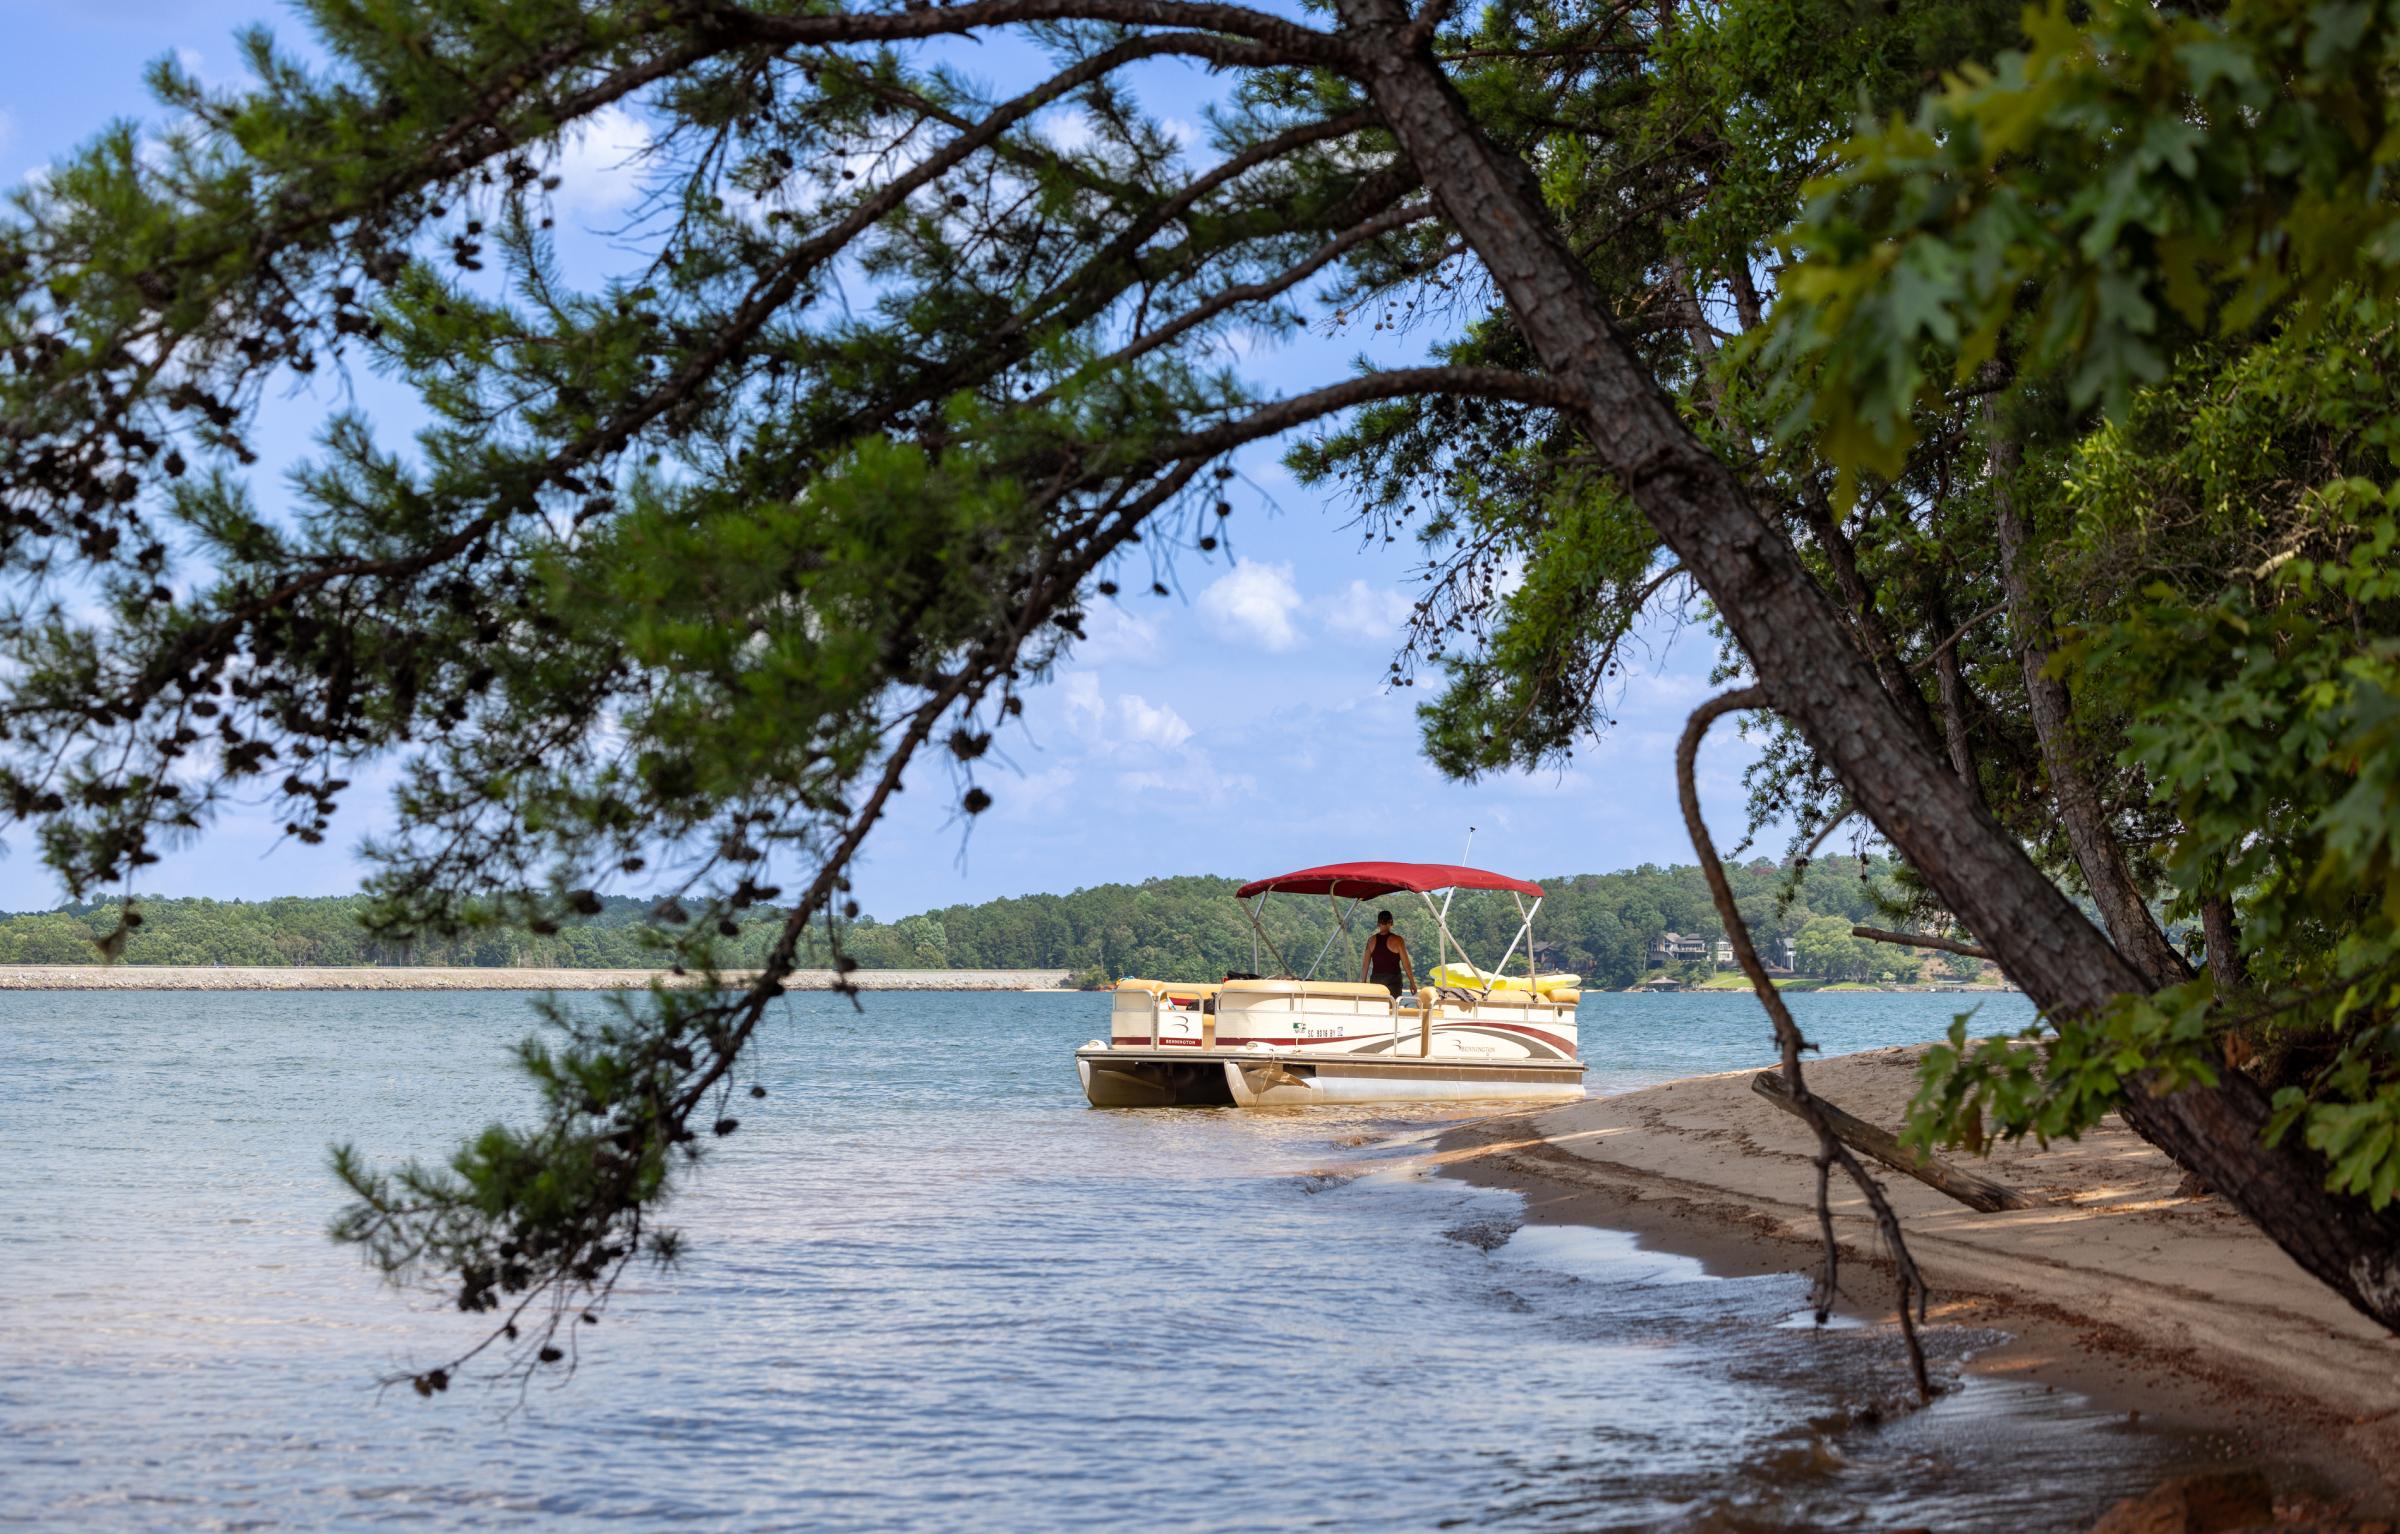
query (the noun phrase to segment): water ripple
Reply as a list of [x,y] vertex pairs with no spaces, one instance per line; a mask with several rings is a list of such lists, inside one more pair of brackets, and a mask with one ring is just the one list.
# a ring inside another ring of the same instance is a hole
[[[524,1101],[503,1066],[530,1015],[510,996],[7,993],[0,1004],[0,1398],[0,1526],[116,1530],[410,1528],[465,1529],[1144,1530],[2064,1528],[2192,1447],[2104,1420],[2064,1398],[1978,1380],[1926,1412],[1863,1427],[1848,1408],[1887,1389],[1894,1363],[1882,1338],[1790,1327],[1805,1298],[1798,1278],[1718,1279],[1610,1233],[1523,1227],[1514,1197],[1416,1176],[1386,1135],[1440,1121],[1437,1112],[1093,1113],[1080,1104],[1067,1056],[1099,1028],[1100,998],[870,995],[865,1020],[828,998],[796,998],[761,1067],[771,1094],[675,1213],[694,1240],[685,1268],[629,1283],[567,1383],[519,1392],[464,1383],[434,1404],[372,1385],[386,1371],[439,1359],[474,1336],[475,1320],[384,1289],[321,1233],[337,1201],[324,1148],[342,1138],[381,1158],[431,1154]],[[1729,1003],[1597,998],[1586,1023],[1612,1083],[1742,1065],[1764,1053],[1758,1020]],[[1809,1027],[1835,1049],[1938,1034],[1949,1019],[1938,999],[1821,997]]]

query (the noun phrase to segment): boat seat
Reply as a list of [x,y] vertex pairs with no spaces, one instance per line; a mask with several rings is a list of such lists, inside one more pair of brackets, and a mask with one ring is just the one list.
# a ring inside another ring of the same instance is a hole
[[1487,994],[1455,987],[1442,987],[1439,994],[1445,1004],[1488,1010],[1572,1010],[1579,1004],[1579,991],[1538,995],[1522,990],[1495,990]]
[[1202,999],[1213,997],[1220,988],[1216,983],[1182,983],[1133,978],[1117,981],[1113,989],[1120,991],[1145,991],[1161,997]]
[[1380,984],[1333,981],[1308,981],[1289,979],[1227,980],[1220,989],[1223,996],[1230,997],[1243,995],[1289,997],[1313,997],[1391,1000],[1390,992]]
[[1471,993],[1478,1005],[1486,1007],[1517,1008],[1537,1008],[1551,1005],[1547,998],[1522,990],[1496,990],[1486,995]]

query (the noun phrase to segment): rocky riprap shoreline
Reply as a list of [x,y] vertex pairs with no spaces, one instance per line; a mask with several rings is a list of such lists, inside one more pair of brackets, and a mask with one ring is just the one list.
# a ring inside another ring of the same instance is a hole
[[[275,967],[120,965],[0,965],[0,990],[360,991],[381,990],[478,991],[581,991],[644,988],[657,978],[677,987],[700,984],[697,976],[665,977],[653,971],[613,969],[468,967]],[[850,978],[863,991],[1040,991],[1066,988],[1071,973],[1061,970],[858,970]],[[785,982],[791,990],[832,990],[834,971],[798,971]],[[737,984],[748,977],[731,971],[723,979]]]

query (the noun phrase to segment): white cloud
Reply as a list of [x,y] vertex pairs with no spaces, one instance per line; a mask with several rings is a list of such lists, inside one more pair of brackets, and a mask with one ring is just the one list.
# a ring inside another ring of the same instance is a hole
[[564,138],[551,171],[563,180],[554,198],[560,212],[588,217],[608,216],[626,210],[639,197],[644,185],[644,158],[654,141],[647,125],[623,105],[612,103],[577,123]]
[[1120,772],[1115,783],[1120,790],[1131,795],[1159,795],[1183,805],[1220,806],[1236,798],[1254,796],[1257,787],[1255,777],[1244,773],[1222,774],[1204,751],[1192,750],[1166,759],[1161,766]]
[[[1100,135],[1086,106],[1071,102],[1053,107],[1035,116],[1034,123],[1038,132],[1057,150],[1070,154],[1089,149],[1099,142]],[[1205,141],[1205,131],[1198,125],[1180,117],[1169,116],[1159,120],[1157,125],[1164,135],[1188,152]]]
[[1287,563],[1266,564],[1242,560],[1200,593],[1194,607],[1214,634],[1227,642],[1280,653],[1299,647],[1302,637],[1295,620],[1303,600],[1293,581],[1293,567]]
[[1067,767],[1052,767],[1022,775],[1012,782],[994,784],[995,813],[1006,821],[1048,825],[1058,815],[1070,812],[1079,776]]
[[1104,721],[1107,712],[1098,674],[1093,672],[1075,672],[1067,675],[1062,682],[1062,695],[1070,727],[1096,726]]
[[1397,644],[1413,609],[1411,602],[1397,591],[1371,584],[1363,579],[1355,579],[1333,599],[1323,618],[1325,628],[1334,634],[1376,643]]
[[1127,736],[1135,741],[1171,750],[1183,745],[1193,734],[1192,728],[1171,706],[1153,706],[1138,694],[1124,694],[1118,700],[1118,716]]
[[1064,746],[1062,761],[1038,776],[1041,800],[1062,813],[1105,822],[1133,812],[1122,796],[1163,796],[1187,804],[1222,804],[1256,789],[1252,776],[1222,773],[1198,740],[1198,730],[1174,707],[1134,693],[1108,693],[1098,672],[1077,670],[1061,677],[1058,692],[1070,741]]
[[1159,626],[1155,621],[1132,615],[1115,602],[1103,602],[1088,610],[1086,617],[1086,637],[1076,648],[1077,659],[1096,665],[1122,664],[1149,665],[1159,657]]
[[1099,755],[1117,757],[1146,754],[1146,748],[1173,750],[1185,744],[1195,731],[1171,705],[1153,704],[1138,694],[1118,694],[1113,700],[1105,694],[1097,671],[1068,672],[1060,684],[1068,728],[1092,743]]
[[1715,682],[1706,674],[1668,669],[1662,664],[1648,669],[1633,671],[1626,677],[1622,693],[1621,711],[1679,716],[1687,714],[1701,702],[1730,684]]
[[1089,147],[1095,142],[1097,136],[1088,116],[1080,106],[1068,104],[1037,115],[1034,122],[1042,136],[1058,151],[1071,154]]

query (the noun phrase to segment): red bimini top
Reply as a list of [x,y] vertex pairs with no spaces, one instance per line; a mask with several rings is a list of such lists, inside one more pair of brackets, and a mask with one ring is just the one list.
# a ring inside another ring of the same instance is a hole
[[1243,900],[1267,892],[1327,894],[1339,897],[1370,898],[1395,891],[1427,892],[1451,888],[1503,890],[1539,898],[1545,893],[1535,883],[1465,866],[1374,861],[1324,865],[1246,884],[1236,892]]

